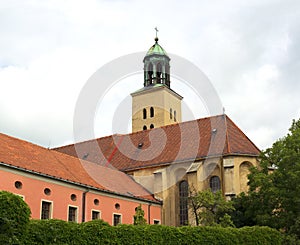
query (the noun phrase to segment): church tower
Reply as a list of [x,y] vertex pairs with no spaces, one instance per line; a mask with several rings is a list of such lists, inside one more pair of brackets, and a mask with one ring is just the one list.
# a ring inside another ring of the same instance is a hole
[[158,38],[156,36],[154,45],[150,48],[143,59],[144,65],[144,87],[141,89],[131,94],[132,98],[132,132],[150,129],[163,126],[181,122],[181,101],[183,97],[178,94],[170,88],[170,58],[162,47],[158,43]]

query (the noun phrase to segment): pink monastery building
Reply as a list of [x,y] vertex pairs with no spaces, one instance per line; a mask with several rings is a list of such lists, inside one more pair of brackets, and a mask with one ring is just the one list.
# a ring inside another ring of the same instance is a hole
[[[32,212],[31,217],[34,219],[59,219],[69,221],[82,222],[100,218],[112,225],[116,225],[120,223],[132,224],[136,206],[141,205],[145,213],[145,217],[149,224],[161,223],[161,202],[157,200],[145,189],[130,177],[124,173],[115,169],[102,166],[73,157],[53,150],[47,149],[25,141],[2,134],[0,134],[0,189],[8,191],[21,196],[29,206]],[[94,178],[89,175],[89,172],[99,173]]]

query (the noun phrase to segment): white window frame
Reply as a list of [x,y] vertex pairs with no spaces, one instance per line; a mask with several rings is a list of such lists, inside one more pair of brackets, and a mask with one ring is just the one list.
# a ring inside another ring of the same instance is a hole
[[41,199],[40,206],[40,218],[41,220],[42,212],[42,203],[45,202],[50,203],[50,212],[49,219],[53,219],[53,204],[54,206],[53,201],[44,199]]
[[161,221],[158,219],[153,219],[153,223],[154,225],[156,220],[158,223],[159,224],[161,224]]
[[97,219],[101,219],[101,211],[96,209],[91,209],[91,220],[93,220],[93,212],[98,212],[99,214],[99,218]]
[[[67,214],[67,219],[65,219],[69,222],[73,222],[78,223],[78,219],[79,207],[74,205],[68,205]],[[69,211],[70,207],[75,208],[76,208],[76,210],[75,221],[69,221]]]
[[114,217],[115,215],[119,215],[120,217],[120,223],[118,224],[122,224],[122,214],[120,213],[113,213],[112,218],[112,226],[116,226],[114,224]]

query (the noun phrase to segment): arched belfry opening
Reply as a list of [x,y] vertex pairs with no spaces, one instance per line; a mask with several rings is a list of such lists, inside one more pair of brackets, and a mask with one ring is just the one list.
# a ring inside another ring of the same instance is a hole
[[[181,101],[183,97],[170,88],[170,58],[164,49],[159,45],[157,36],[156,34],[155,42],[147,52],[143,59],[144,75],[144,80],[143,87],[135,92],[131,93],[132,99],[132,132],[162,127],[163,126],[182,122],[181,121]],[[154,29],[158,32],[157,28]]]
[[161,63],[159,63],[157,64],[157,68],[156,77],[157,83],[161,83],[162,81],[162,76],[161,78],[162,72],[162,67]]
[[143,61],[144,63],[144,87],[156,85],[154,84],[163,84],[170,88],[170,64],[169,66],[170,59],[166,52],[158,43],[158,39],[156,36],[155,41],[155,43],[148,51]]

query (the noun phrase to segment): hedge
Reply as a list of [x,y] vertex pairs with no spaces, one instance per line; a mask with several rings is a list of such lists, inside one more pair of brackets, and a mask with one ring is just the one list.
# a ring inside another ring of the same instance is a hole
[[210,227],[171,227],[159,225],[127,225],[109,226],[107,223],[100,220],[87,222],[80,224],[58,220],[44,220],[40,221],[34,220],[30,222],[27,235],[24,240],[24,244],[114,244],[129,244],[185,244],[189,245],[194,244],[220,244],[224,245],[229,244],[282,244],[283,238],[282,234],[276,230],[266,227],[246,227],[238,229],[234,228]]
[[30,221],[30,216],[31,212],[29,206],[25,203],[21,197],[5,191],[0,191],[0,244],[20,244],[23,236],[27,231],[28,224]]
[[68,222],[60,220],[53,219],[51,220],[31,220],[28,227],[26,236],[24,238],[23,244],[33,245],[36,244],[80,244],[81,239],[81,232],[80,228],[78,224],[73,222]]

